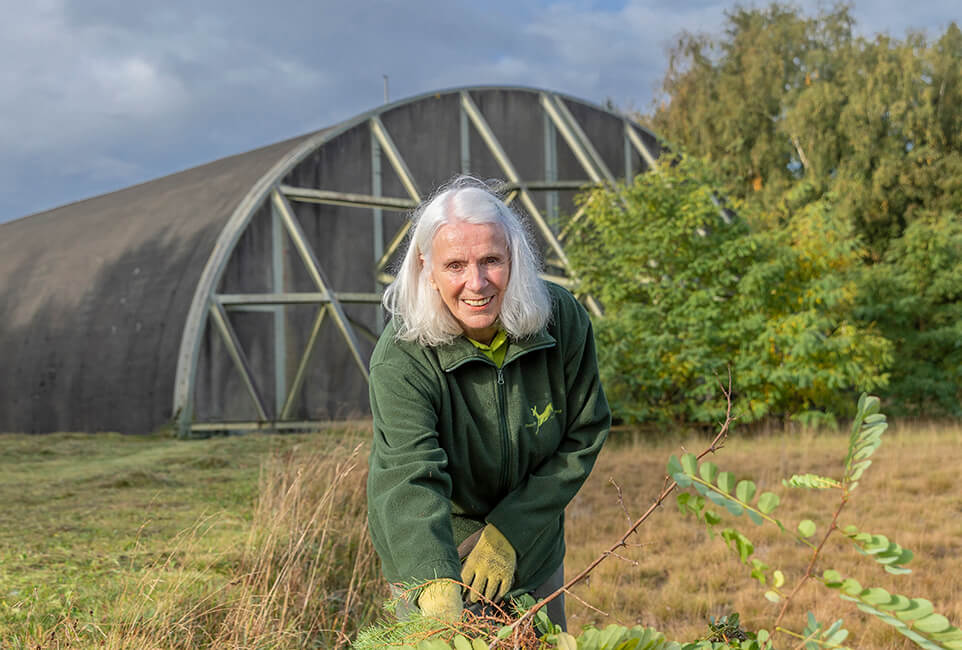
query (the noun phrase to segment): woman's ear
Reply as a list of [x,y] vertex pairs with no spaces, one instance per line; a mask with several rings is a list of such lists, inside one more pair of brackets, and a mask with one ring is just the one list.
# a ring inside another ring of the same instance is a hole
[[426,266],[425,260],[423,254],[418,255],[419,266],[419,270],[422,275],[426,275],[429,285],[432,289],[437,290],[437,287],[435,283],[431,274],[427,271]]

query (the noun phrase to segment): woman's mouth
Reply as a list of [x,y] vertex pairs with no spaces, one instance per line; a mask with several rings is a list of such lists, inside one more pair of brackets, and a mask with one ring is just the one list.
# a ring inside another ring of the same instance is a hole
[[475,307],[482,307],[487,305],[493,298],[493,296],[489,296],[489,297],[473,299],[462,299],[463,302],[470,306]]

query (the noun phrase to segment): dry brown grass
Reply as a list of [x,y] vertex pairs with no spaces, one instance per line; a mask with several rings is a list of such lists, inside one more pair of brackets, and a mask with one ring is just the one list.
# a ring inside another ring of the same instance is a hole
[[[358,630],[375,619],[388,594],[367,534],[364,491],[367,432],[357,429],[342,434],[307,436],[273,454],[264,466],[245,544],[225,547],[217,527],[237,527],[240,522],[211,516],[182,533],[170,553],[118,598],[115,607],[82,620],[69,614],[52,625],[39,625],[10,648],[292,648],[345,646]],[[962,426],[910,424],[891,428],[839,522],[886,535],[916,553],[908,576],[891,576],[838,539],[826,549],[817,571],[833,568],[862,582],[914,597],[926,597],[957,626],[962,621],[962,499],[957,474]],[[567,600],[569,630],[575,632],[586,623],[652,626],[679,642],[705,635],[708,617],[739,612],[747,629],[771,628],[779,607],[763,599],[763,590],[720,539],[710,539],[702,525],[677,513],[673,499],[641,527],[626,561],[610,557]],[[603,452],[590,479],[568,509],[566,572],[574,576],[629,527],[611,478],[622,487],[626,508],[637,517],[663,488],[666,462],[671,454],[702,450],[708,437],[633,437],[618,431]],[[779,481],[797,472],[839,477],[847,445],[847,434],[802,432],[742,436],[737,427],[725,447],[713,459],[719,466],[782,496],[782,504],[775,513],[788,527],[807,517],[826,527],[835,506],[828,493],[785,489]],[[912,646],[886,626],[868,618],[824,588],[812,583],[801,594],[784,625],[800,630],[807,610],[827,624],[842,616],[852,633],[848,643],[857,648],[907,648]],[[757,557],[786,573],[789,585],[803,573],[810,554],[771,526],[757,527],[742,517],[732,523],[755,543]]]
[[[962,624],[962,497],[957,471],[962,425],[913,424],[891,427],[839,521],[842,526],[853,524],[866,531],[884,534],[916,553],[909,575],[892,577],[837,536],[823,552],[816,571],[834,568],[868,586],[877,586],[912,597],[927,597],[954,625]],[[703,525],[678,513],[673,501],[641,527],[635,546],[626,555],[638,565],[611,557],[585,583],[574,588],[575,595],[609,615],[603,615],[569,597],[567,604],[570,630],[585,624],[640,624],[657,628],[671,638],[688,641],[706,634],[708,618],[738,611],[748,629],[771,628],[780,607],[763,599],[764,590],[719,538],[710,539]],[[649,442],[642,437],[615,434],[598,461],[593,474],[567,511],[567,573],[575,575],[629,527],[611,479],[621,485],[630,514],[636,516],[649,506],[664,484],[666,462],[671,454],[702,451],[708,438],[673,439]],[[840,478],[847,445],[847,433],[772,434],[740,439],[737,428],[724,448],[712,459],[720,468],[757,482],[759,489],[777,492],[783,503],[773,514],[792,529],[803,517],[816,521],[821,532],[829,524],[836,504],[835,494],[782,487],[780,480],[796,473],[810,472]],[[827,624],[841,617],[852,634],[848,642],[858,648],[908,648],[914,645],[819,585],[809,584],[800,594],[782,625],[801,631],[807,610]],[[789,586],[803,574],[811,553],[771,526],[756,527],[745,517],[734,519],[726,515],[726,520],[755,543],[755,556],[785,573]]]
[[[231,549],[209,548],[209,530],[219,524],[217,515],[182,533],[175,549],[122,596],[94,634],[68,618],[18,643],[23,648],[78,648],[83,647],[157,649],[336,648],[348,646],[358,628],[373,621],[388,594],[367,534],[365,489],[366,465],[364,444],[355,432],[339,440],[321,434],[271,457],[262,470],[258,500],[244,547]],[[209,557],[202,566],[185,558]]]

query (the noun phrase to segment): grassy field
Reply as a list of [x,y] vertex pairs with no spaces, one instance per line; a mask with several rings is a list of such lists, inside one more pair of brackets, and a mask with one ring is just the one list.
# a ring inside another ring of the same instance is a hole
[[[246,648],[329,647],[346,643],[357,627],[375,618],[385,594],[365,532],[363,488],[367,433],[362,426],[307,435],[273,436],[253,435],[184,442],[164,436],[78,435],[0,435],[0,647],[184,647]],[[835,568],[871,586],[929,600],[956,625],[962,623],[962,495],[957,479],[962,426],[893,426],[839,522],[888,536],[916,553],[909,576],[890,576],[840,541],[826,549],[817,569]],[[671,500],[643,526],[622,559],[611,557],[567,602],[570,629],[612,623],[651,625],[680,641],[704,635],[708,618],[739,611],[747,628],[770,627],[778,611],[734,554],[694,520],[679,516]],[[590,480],[569,508],[566,570],[572,576],[625,531],[628,522],[612,480],[622,488],[625,509],[634,516],[646,509],[662,486],[667,458],[683,449],[699,452],[706,439],[676,435],[645,436],[618,431],[604,451]],[[828,494],[786,489],[779,480],[798,472],[839,476],[848,438],[844,433],[782,433],[745,437],[738,430],[714,459],[719,466],[783,497],[776,515],[792,528],[801,517],[826,527],[835,506]],[[854,648],[911,647],[881,624],[873,623],[827,590],[809,586],[784,623],[799,631],[809,608],[825,623],[844,616]],[[734,522],[755,544],[757,557],[785,572],[789,585],[803,572],[810,555],[771,527],[755,527],[745,519]]]

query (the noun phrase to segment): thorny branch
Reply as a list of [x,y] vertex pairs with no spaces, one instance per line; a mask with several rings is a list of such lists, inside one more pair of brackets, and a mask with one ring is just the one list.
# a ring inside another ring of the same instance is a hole
[[[611,556],[617,556],[616,550],[629,547],[628,540],[665,500],[677,486],[675,482],[666,476],[666,486],[648,509],[636,520],[629,527],[619,540],[601,554],[583,570],[559,588],[537,603],[512,624],[516,634],[532,621],[535,615],[549,602],[566,592],[589,576],[592,571],[606,559]],[[726,398],[726,415],[719,431],[708,447],[697,456],[699,460],[709,454],[713,453],[722,448],[727,438],[731,424],[735,419],[732,413],[732,376],[729,368],[728,384],[719,386]],[[495,648],[497,641],[488,647]]]
[[[783,599],[783,602],[773,627],[777,630],[781,630],[779,624],[786,613],[789,605],[800,590],[813,576],[816,561],[821,551],[831,535],[839,528],[837,522],[841,512],[847,503],[849,496],[847,489],[846,489],[833,516],[832,521],[818,546],[813,550],[811,558],[805,573],[788,596]],[[800,648],[803,647],[804,643],[796,647]]]

